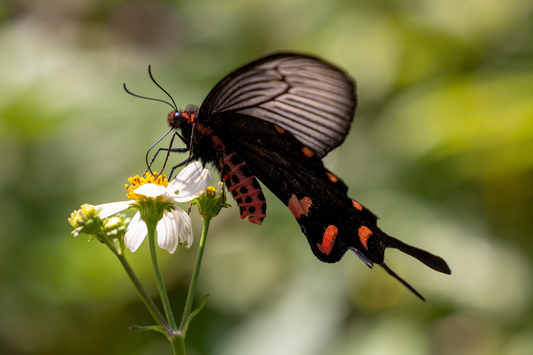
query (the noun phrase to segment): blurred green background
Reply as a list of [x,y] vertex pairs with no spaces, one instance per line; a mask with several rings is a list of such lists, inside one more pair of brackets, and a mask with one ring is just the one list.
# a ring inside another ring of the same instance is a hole
[[[378,225],[387,233],[446,258],[454,273],[450,276],[439,274],[394,249],[387,252],[387,264],[422,293],[429,300],[424,304],[378,267],[371,271],[351,253],[335,265],[322,264],[314,257],[290,212],[268,192],[268,217],[261,227],[240,220],[235,203],[212,223],[197,294],[211,294],[205,309],[192,323],[187,340],[188,354],[387,355],[391,354],[480,355],[526,355],[533,350],[532,268],[533,252],[533,3],[526,0],[403,0],[353,1],[333,0],[233,1],[3,0],[0,9],[0,354],[171,354],[170,345],[161,334],[132,332],[128,326],[154,324],[115,258],[102,244],[72,237],[66,217],[83,203],[95,204],[124,200],[126,178],[144,171],[144,153],[167,129],[168,105],[130,97],[121,89],[124,82],[137,94],[167,99],[148,78],[147,65],[182,109],[189,103],[200,104],[211,88],[228,72],[262,54],[283,49],[316,53],[347,69],[358,81],[359,106],[352,129],[344,145],[327,156],[326,165],[346,180],[352,196],[382,217]],[[181,248],[173,255],[160,251],[164,273],[176,314],[181,314],[197,244],[189,250]],[[131,256],[131,262],[155,296],[147,245]],[[193,211],[194,230],[198,238],[202,223]]]

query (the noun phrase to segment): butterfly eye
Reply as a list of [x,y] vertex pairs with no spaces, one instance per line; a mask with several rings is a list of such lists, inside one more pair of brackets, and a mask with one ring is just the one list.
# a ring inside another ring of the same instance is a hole
[[184,118],[181,112],[177,111],[173,111],[169,116],[169,124],[174,127],[176,128],[181,127],[182,121],[183,123]]

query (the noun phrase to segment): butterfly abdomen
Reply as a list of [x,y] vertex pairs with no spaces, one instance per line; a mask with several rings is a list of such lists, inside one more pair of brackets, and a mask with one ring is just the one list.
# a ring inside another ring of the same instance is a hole
[[260,225],[266,216],[266,201],[261,188],[257,180],[242,158],[225,146],[218,136],[212,135],[213,143],[218,152],[219,157],[217,167],[228,190],[233,196],[239,207],[241,219],[247,218],[252,223]]

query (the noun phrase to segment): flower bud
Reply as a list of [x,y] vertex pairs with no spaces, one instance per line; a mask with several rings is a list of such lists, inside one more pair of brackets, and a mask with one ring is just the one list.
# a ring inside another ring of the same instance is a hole
[[99,213],[95,206],[87,204],[83,204],[80,209],[75,211],[71,213],[71,217],[67,219],[71,225],[71,226],[75,228],[72,233],[76,238],[79,234],[84,233],[90,235],[95,234],[99,232],[99,226],[101,222],[98,213]]
[[118,214],[114,216],[103,220],[103,228],[104,232],[108,237],[113,238],[118,238],[123,236],[131,220],[130,218],[126,218],[126,214]]
[[85,204],[81,206],[80,210],[77,210],[71,213],[71,217],[68,220],[72,227],[77,228],[86,224],[88,221],[93,219],[97,214],[96,208],[93,205]]
[[220,211],[222,207],[226,207],[225,200],[225,196],[223,193],[223,182],[219,182],[216,188],[212,186],[208,186],[203,194],[198,197],[199,198],[194,199],[194,203],[198,205],[199,214],[201,215],[203,219],[211,219],[217,216]]

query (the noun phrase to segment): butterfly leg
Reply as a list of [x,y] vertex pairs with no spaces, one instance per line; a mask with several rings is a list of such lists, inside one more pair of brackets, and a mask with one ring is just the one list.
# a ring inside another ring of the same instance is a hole
[[[170,152],[176,152],[180,153],[187,152],[187,148],[159,148],[157,152],[154,155],[149,163],[147,163],[147,168],[145,172],[150,171],[151,173],[151,167],[157,156],[161,151],[165,151],[168,153],[162,168],[160,172],[162,173],[162,172],[165,167],[168,156]],[[180,163],[179,165],[172,167],[172,171],[176,168],[184,164]]]
[[[172,169],[168,179],[170,181],[172,177],[175,170],[180,167],[184,165],[187,165],[189,162],[194,161],[198,159],[197,156],[193,155],[191,157],[190,155],[187,159],[172,167]],[[183,151],[178,151],[181,152],[185,152]],[[183,149],[185,149],[184,147]]]
[[[148,158],[149,153],[154,146],[164,138],[167,134],[171,132],[170,130],[154,144],[150,148],[147,152],[146,157],[147,168],[145,172],[150,171],[151,173],[151,167],[159,153],[162,151],[166,151],[167,153],[165,160],[161,169],[160,174],[162,173],[166,165],[170,152],[184,152],[188,151],[188,148],[173,148],[173,143],[176,136],[178,136],[183,142],[183,138],[176,131],[173,135],[168,148],[159,148],[157,152],[153,156],[149,163]],[[173,171],[175,167],[174,167],[171,173],[171,176]]]

